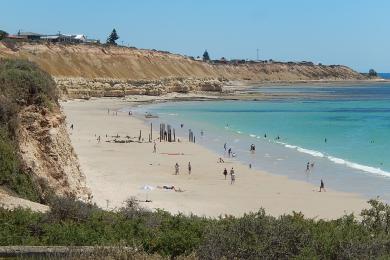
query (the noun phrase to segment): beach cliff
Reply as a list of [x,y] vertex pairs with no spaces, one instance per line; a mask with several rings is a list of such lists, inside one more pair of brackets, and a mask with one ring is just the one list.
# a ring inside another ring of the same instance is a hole
[[26,59],[35,63],[55,78],[64,97],[75,98],[102,97],[102,96],[117,97],[132,94],[160,95],[172,92],[211,91],[218,92],[222,90],[222,86],[228,81],[284,82],[313,81],[334,81],[365,80],[367,77],[345,66],[339,65],[316,65],[310,62],[290,62],[286,63],[270,61],[266,62],[225,62],[211,63],[195,60],[191,57],[160,51],[115,46],[72,44],[50,44],[18,42],[11,43],[7,42],[0,42],[0,58],[11,58]]

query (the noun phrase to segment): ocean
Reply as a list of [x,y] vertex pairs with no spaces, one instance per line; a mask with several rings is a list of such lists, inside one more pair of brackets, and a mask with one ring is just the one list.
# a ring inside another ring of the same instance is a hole
[[[188,135],[188,128],[194,132],[198,143],[224,156],[223,144],[227,143],[237,155],[235,159],[261,170],[295,179],[306,181],[318,185],[322,178],[326,186],[334,190],[357,193],[369,199],[378,196],[390,202],[390,84],[383,83],[370,85],[333,86],[293,86],[253,87],[248,91],[272,94],[291,95],[291,98],[274,99],[265,101],[213,101],[191,102],[173,102],[141,106],[135,112],[141,115],[146,112],[159,115],[159,119],[154,120],[155,126],[160,122],[170,123],[182,138]],[[252,143],[256,146],[256,154],[250,154],[249,148]],[[307,162],[314,163],[312,170],[306,171]],[[184,127],[180,128],[181,123]]]

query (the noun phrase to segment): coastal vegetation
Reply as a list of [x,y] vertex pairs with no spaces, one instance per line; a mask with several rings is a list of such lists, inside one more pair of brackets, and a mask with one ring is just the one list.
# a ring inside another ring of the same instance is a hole
[[117,45],[115,44],[117,44],[116,41],[117,39],[118,41],[119,37],[117,33],[115,28],[114,28],[111,33],[107,39],[107,44]]
[[205,52],[203,54],[203,61],[210,61],[210,57],[208,52],[206,49]]
[[371,208],[362,211],[361,216],[347,215],[335,220],[327,220],[308,219],[296,212],[276,218],[268,215],[261,209],[257,212],[247,214],[242,217],[225,216],[215,219],[180,214],[176,215],[160,210],[153,212],[143,209],[135,200],[129,199],[124,207],[116,211],[105,211],[91,204],[86,204],[69,197],[52,199],[50,203],[51,211],[44,213],[35,213],[25,209],[10,210],[0,209],[0,245],[33,245],[102,246],[129,247],[146,254],[174,258],[180,256],[184,257],[189,256],[204,259],[283,259],[293,258],[304,259],[310,258],[331,259],[364,259],[390,256],[390,207],[376,200],[369,201]]
[[0,30],[0,40],[1,40],[8,35],[8,33],[2,30]]
[[377,73],[374,69],[370,69],[368,75],[371,77],[377,77]]
[[40,199],[31,175],[23,171],[20,159],[18,155],[18,148],[16,143],[19,120],[18,115],[21,110],[28,106],[36,106],[50,109],[57,104],[57,93],[54,81],[50,76],[35,65],[27,61],[15,60],[0,60],[0,186],[9,190],[24,198],[36,201]]

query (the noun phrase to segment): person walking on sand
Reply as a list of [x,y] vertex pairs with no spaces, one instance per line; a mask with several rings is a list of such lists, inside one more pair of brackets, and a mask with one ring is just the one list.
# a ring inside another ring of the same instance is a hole
[[324,185],[324,183],[322,179],[321,180],[320,185],[320,189],[319,191],[320,193],[323,189],[325,193],[326,191]]
[[224,178],[226,181],[227,175],[228,173],[226,167],[223,172]]
[[227,143],[224,143],[224,149],[226,153],[227,147]]
[[190,176],[192,168],[190,161],[188,164],[188,173]]
[[310,164],[308,161],[306,167],[306,172],[309,172],[310,170]]
[[74,125],[72,123],[70,129],[73,130],[74,129]]
[[228,150],[228,156],[231,157],[232,149],[230,147]]
[[235,182],[235,173],[233,167],[230,171],[231,180],[231,184],[234,184]]
[[178,175],[179,173],[179,165],[177,162],[175,165],[175,175]]
[[154,142],[153,151],[153,153],[156,153],[156,142]]

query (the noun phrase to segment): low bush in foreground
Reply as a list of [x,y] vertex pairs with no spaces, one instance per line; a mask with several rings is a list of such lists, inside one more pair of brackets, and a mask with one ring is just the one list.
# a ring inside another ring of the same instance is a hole
[[238,218],[230,216],[213,219],[181,215],[172,215],[164,211],[151,212],[143,209],[134,201],[128,201],[127,206],[115,212],[104,211],[95,206],[76,201],[71,198],[58,198],[51,201],[51,211],[47,213],[36,213],[22,209],[12,211],[0,209],[0,245],[56,245],[79,246],[107,246],[128,247],[151,255],[156,254],[166,257],[195,256],[204,259],[279,259],[294,258],[303,259],[310,258],[333,259],[362,259],[384,257],[390,257],[390,207],[376,200],[370,200],[371,209],[363,210],[359,221],[351,214],[335,220],[327,221],[323,220],[307,219],[300,213],[294,213],[276,218],[265,214],[264,210]]

